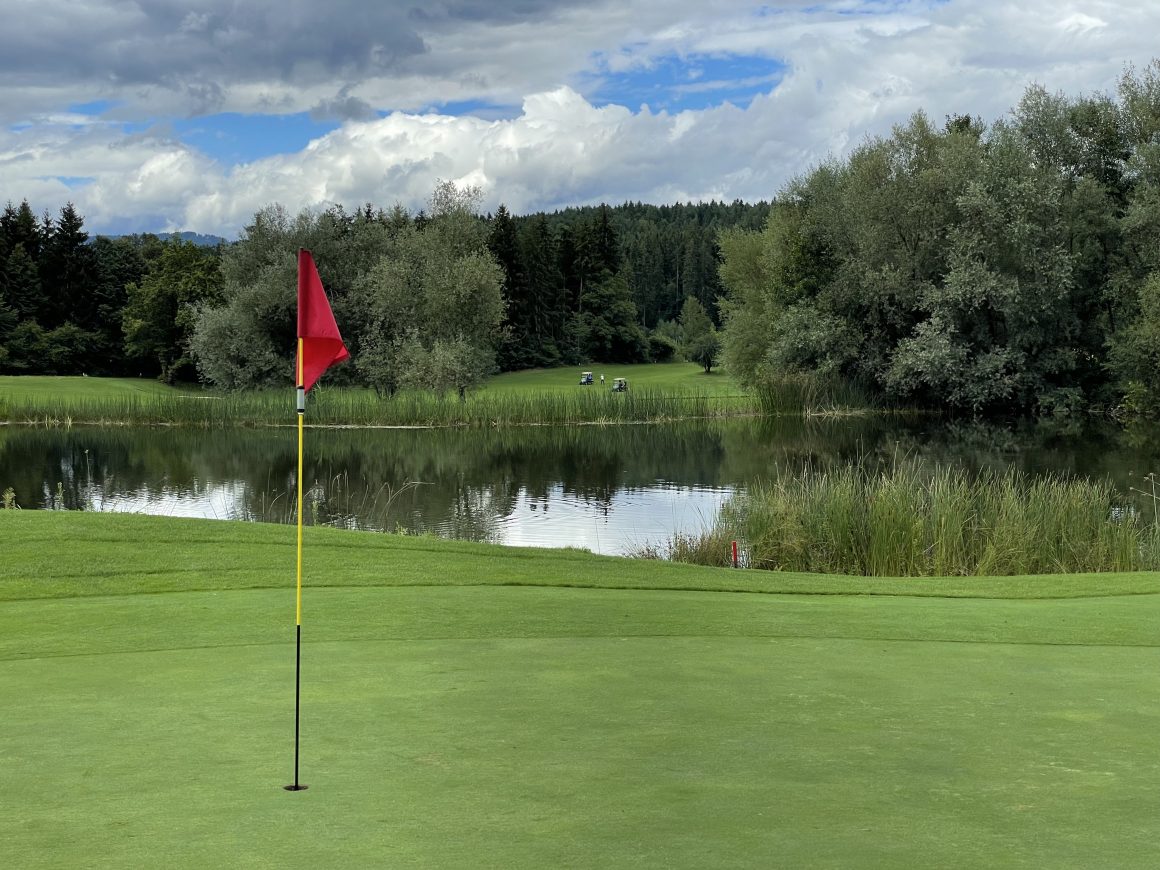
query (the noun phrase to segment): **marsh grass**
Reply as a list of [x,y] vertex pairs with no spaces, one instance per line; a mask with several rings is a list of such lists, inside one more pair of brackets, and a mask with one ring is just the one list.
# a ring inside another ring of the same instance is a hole
[[[511,373],[498,376],[461,402],[457,396],[415,391],[384,398],[367,389],[319,386],[308,397],[307,422],[316,426],[412,426],[419,427],[645,423],[746,416],[834,416],[875,409],[871,396],[857,386],[809,376],[785,377],[751,394],[742,394],[725,374],[704,375],[694,366],[673,363],[616,368],[630,375],[631,390],[624,394],[576,386],[572,368]],[[55,427],[78,425],[164,425],[208,428],[293,425],[295,418],[293,389],[219,393],[188,387],[181,390],[146,380],[90,378],[0,377],[0,422]]]
[[[409,530],[397,523],[389,528],[383,521],[390,513],[394,503],[422,485],[419,481],[408,480],[397,486],[386,483],[368,486],[366,481],[353,478],[349,471],[344,470],[314,482],[303,490],[303,520],[308,525],[368,531],[384,531],[399,534],[410,534]],[[297,500],[292,489],[272,496],[263,492],[247,514],[228,517],[232,519],[289,524],[296,522]]]
[[[718,418],[759,414],[759,404],[749,397],[687,392],[677,394],[646,388],[622,394],[591,390],[530,392],[500,392],[469,395],[466,400],[420,392],[401,393],[384,400],[368,390],[319,388],[310,393],[306,420],[313,425],[348,426],[411,426],[415,427],[650,422],[697,418]],[[80,424],[118,425],[122,424],[190,426],[212,428],[234,426],[293,425],[295,419],[293,390],[220,394],[167,394],[144,396],[32,396],[0,397],[0,419],[32,425],[61,426]]]
[[1160,527],[1125,506],[1125,499],[1110,483],[1051,475],[1034,477],[1017,471],[971,475],[961,468],[928,468],[906,458],[883,470],[853,465],[822,472],[781,473],[726,502],[712,527],[696,535],[675,535],[668,547],[640,553],[702,564],[720,564],[729,539],[743,540],[750,566],[773,570],[884,576],[1000,575],[1149,570],[1160,568]]
[[755,399],[763,413],[768,415],[791,414],[804,414],[808,416],[838,415],[874,409],[879,405],[869,392],[852,383],[810,374],[782,375],[762,385],[756,390]]
[[708,527],[697,533],[683,532],[676,532],[666,541],[662,543],[648,542],[638,547],[632,554],[636,558],[653,559],[716,567],[732,567],[732,540],[727,529],[720,523]]

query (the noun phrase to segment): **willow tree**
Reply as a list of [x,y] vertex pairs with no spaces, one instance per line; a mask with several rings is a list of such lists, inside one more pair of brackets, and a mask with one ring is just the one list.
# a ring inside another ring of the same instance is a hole
[[[336,206],[321,212],[306,209],[294,217],[277,204],[259,210],[239,241],[225,250],[222,260],[221,303],[199,307],[190,344],[199,373],[211,383],[230,390],[284,384],[293,370],[296,336],[297,249],[311,249],[343,336],[356,336],[364,314],[351,292],[387,248],[391,232],[388,219],[362,214],[350,215]],[[349,366],[337,369],[338,378],[350,377]],[[357,342],[350,350],[357,355]]]
[[699,364],[707,374],[716,362],[720,349],[720,339],[711,319],[700,301],[695,296],[688,296],[683,306],[679,319],[681,335],[681,351],[686,360]]
[[477,215],[480,190],[442,181],[432,195],[426,220],[402,230],[363,280],[357,294],[365,320],[359,335],[360,352],[356,364],[365,379],[383,396],[402,388],[430,389],[439,392],[454,391],[461,397],[496,370],[496,356],[504,317],[503,272],[487,245],[487,227]]

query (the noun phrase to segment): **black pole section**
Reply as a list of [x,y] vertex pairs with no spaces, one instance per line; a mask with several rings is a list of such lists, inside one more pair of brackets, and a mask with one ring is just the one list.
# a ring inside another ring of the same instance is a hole
[[294,785],[296,789],[300,786],[299,780],[300,710],[300,671],[301,649],[301,624],[296,626],[296,671],[295,712],[295,741],[294,764]]
[[294,753],[294,781],[292,785],[284,786],[285,790],[293,791],[306,790],[309,786],[299,783],[299,746],[300,724],[300,670],[301,648],[301,624],[296,626],[296,663],[295,696],[295,730]]

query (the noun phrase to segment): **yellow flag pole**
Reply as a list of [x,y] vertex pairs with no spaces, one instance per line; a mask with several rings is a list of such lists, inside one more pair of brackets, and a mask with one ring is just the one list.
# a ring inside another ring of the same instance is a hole
[[298,338],[297,393],[298,402],[297,409],[298,452],[297,469],[297,557],[296,610],[296,626],[301,627],[302,608],[301,603],[302,581],[303,495],[303,442],[305,403],[305,393],[303,375],[303,338]]
[[305,392],[303,372],[303,339],[299,336],[297,348],[297,362],[296,373],[298,437],[297,486],[297,559],[296,582],[296,644],[294,778],[293,784],[283,787],[291,791],[305,790],[307,786],[299,783],[300,692],[302,588],[303,494],[303,441],[305,406]]

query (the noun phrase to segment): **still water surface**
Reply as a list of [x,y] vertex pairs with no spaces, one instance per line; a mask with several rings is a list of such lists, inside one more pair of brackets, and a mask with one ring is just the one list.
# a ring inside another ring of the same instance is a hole
[[[523,427],[494,430],[306,430],[306,523],[417,533],[518,545],[586,548],[600,553],[626,554],[647,543],[662,543],[676,531],[695,531],[710,523],[723,499],[778,469],[815,471],[850,462],[884,464],[901,455],[976,469],[1017,468],[1034,473],[1052,472],[1110,478],[1123,491],[1148,487],[1142,476],[1160,468],[1160,451],[1150,433],[948,423],[928,418],[873,417],[820,420],[793,418],[628,426]],[[51,429],[0,426],[0,490],[11,487],[22,508],[99,510],[276,522],[294,522],[297,431],[291,428],[214,431],[134,427]],[[1154,502],[1134,494],[1142,510],[1152,511]]]

